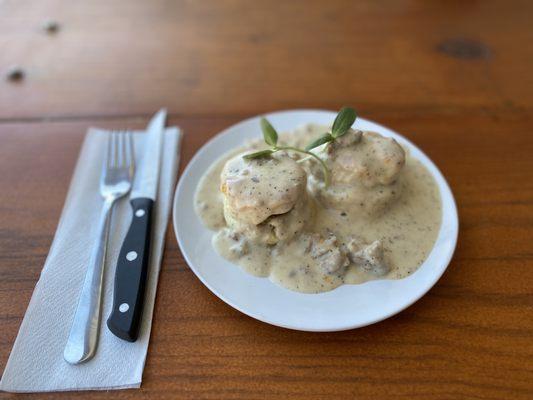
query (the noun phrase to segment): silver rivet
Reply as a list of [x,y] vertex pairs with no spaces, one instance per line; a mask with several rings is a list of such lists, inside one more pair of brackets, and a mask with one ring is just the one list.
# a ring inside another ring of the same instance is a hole
[[127,253],[126,258],[128,261],[132,261],[136,259],[138,255],[137,252],[133,251],[131,251]]
[[129,305],[126,303],[122,303],[121,305],[120,303],[119,310],[122,314],[123,313],[127,312],[129,309]]
[[145,211],[143,209],[139,209],[135,212],[135,216],[140,217],[144,216],[145,215]]

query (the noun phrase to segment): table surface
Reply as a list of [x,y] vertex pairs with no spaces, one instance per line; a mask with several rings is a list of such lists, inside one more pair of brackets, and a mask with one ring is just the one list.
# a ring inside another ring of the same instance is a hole
[[[426,296],[399,315],[372,326],[345,332],[316,334],[286,330],[255,321],[226,305],[206,289],[185,264],[169,225],[144,380],[140,390],[77,393],[81,398],[230,399],[418,398],[423,399],[528,399],[533,398],[533,73],[532,2],[506,1],[267,1],[102,1],[83,2],[0,0],[0,226],[0,370],[4,367],[53,237],[82,139],[88,127],[143,127],[151,114],[164,105],[170,111],[170,122],[185,128],[181,170],[207,138],[245,117],[280,109],[356,107],[360,115],[392,127],[421,147],[438,164],[456,196],[460,219],[459,245],[446,274]],[[18,83],[3,78],[12,65],[20,65],[26,75]],[[46,34],[41,27],[50,17],[61,25],[56,34]],[[40,395],[52,399],[72,398],[72,393]],[[1,398],[35,397],[2,393]]]

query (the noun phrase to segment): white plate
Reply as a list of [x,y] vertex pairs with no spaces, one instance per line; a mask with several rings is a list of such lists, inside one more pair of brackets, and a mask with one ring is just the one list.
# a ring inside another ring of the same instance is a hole
[[[333,331],[350,329],[365,326],[385,319],[401,311],[422,297],[439,279],[449,264],[456,245],[458,230],[458,217],[453,195],[443,176],[429,158],[408,140],[391,130],[373,122],[358,117],[354,127],[365,130],[371,130],[394,138],[409,150],[411,154],[425,165],[434,177],[439,187],[443,206],[442,225],[435,245],[426,261],[413,275],[400,280],[380,280],[367,282],[359,285],[344,285],[332,291],[318,294],[305,294],[291,291],[276,285],[267,278],[260,278],[249,275],[217,254],[210,243],[213,232],[204,227],[195,213],[193,199],[197,185],[202,175],[214,161],[228,151],[242,145],[246,139],[261,138],[259,116],[241,122],[221,132],[202,147],[187,166],[179,182],[174,200],[173,219],[176,236],[183,254],[189,266],[202,282],[217,296],[236,309],[258,320],[286,328],[309,331]],[[306,123],[331,124],[336,114],[330,111],[310,110],[296,110],[271,113],[266,116],[279,132],[291,130]]]

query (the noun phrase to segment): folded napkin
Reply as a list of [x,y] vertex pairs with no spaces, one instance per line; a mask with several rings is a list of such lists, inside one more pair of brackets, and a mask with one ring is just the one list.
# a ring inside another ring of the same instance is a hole
[[[165,132],[157,201],[154,209],[155,224],[152,230],[152,249],[140,335],[136,342],[130,343],[117,338],[108,330],[105,322],[111,311],[114,274],[119,251],[131,219],[129,200],[125,197],[117,202],[113,213],[105,272],[101,323],[98,347],[94,358],[81,365],[69,365],[63,358],[63,351],[67,340],[78,301],[91,251],[96,235],[96,225],[103,201],[99,194],[99,180],[109,132],[91,128],[84,141],[57,230],[45,264],[32,296],[0,383],[0,390],[12,392],[33,392],[79,390],[102,390],[140,387],[148,346],[156,291],[166,229],[170,211],[178,164],[178,151],[181,134],[177,128],[168,128]],[[136,131],[134,135],[136,165],[140,165],[146,135]]]

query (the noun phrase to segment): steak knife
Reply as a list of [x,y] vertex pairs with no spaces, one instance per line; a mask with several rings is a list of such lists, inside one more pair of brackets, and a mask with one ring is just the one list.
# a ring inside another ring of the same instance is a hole
[[166,114],[166,110],[160,110],[152,119],[148,125],[143,154],[134,182],[130,198],[130,202],[132,209],[132,221],[121,248],[116,268],[112,311],[107,321],[108,328],[115,336],[130,342],[136,341],[138,337],[142,311],[144,302],[144,295],[149,263],[152,225],[154,221],[153,214],[154,204],[156,200]]

